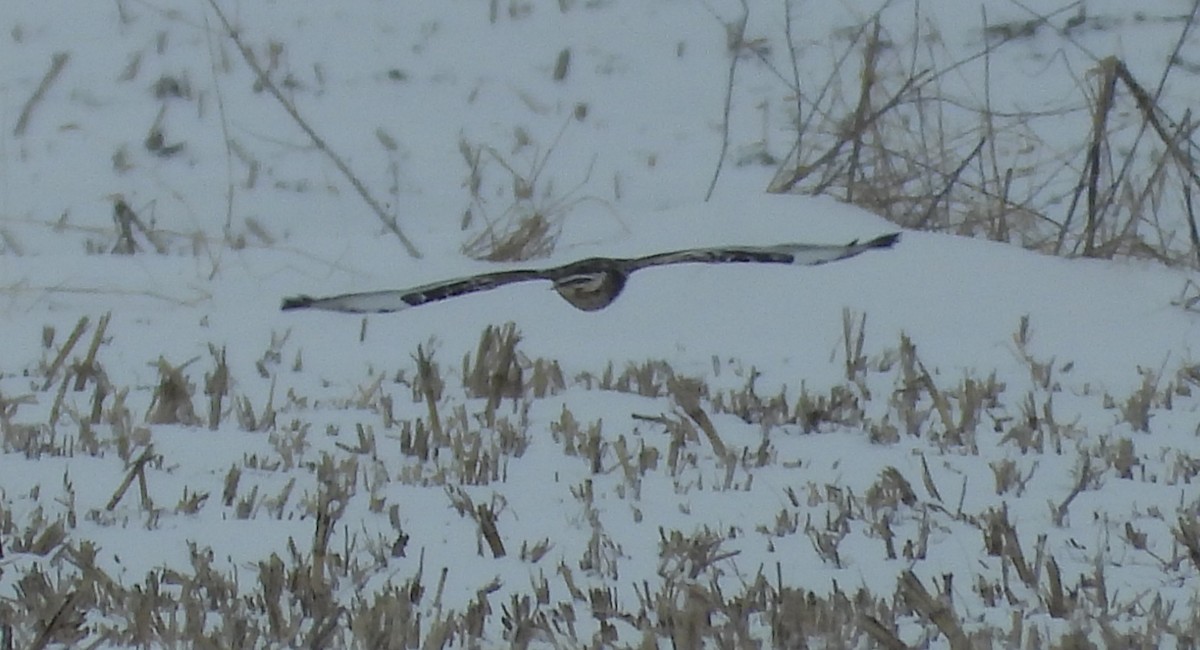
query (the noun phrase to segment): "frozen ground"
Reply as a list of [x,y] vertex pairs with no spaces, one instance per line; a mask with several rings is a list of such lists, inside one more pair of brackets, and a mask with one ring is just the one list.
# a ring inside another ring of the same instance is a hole
[[[62,645],[421,647],[866,647],[892,640],[914,647],[1029,647],[1090,641],[1101,646],[1186,647],[1196,636],[1200,554],[1200,370],[1194,272],[1134,259],[1069,259],[947,234],[906,231],[898,248],[816,268],[680,266],[643,271],[608,310],[578,313],[543,285],[523,284],[386,316],[277,311],[281,296],[404,287],[503,267],[464,256],[463,244],[541,213],[559,236],[546,265],[592,255],[625,256],[691,246],[844,241],[897,230],[897,225],[830,198],[765,194],[795,139],[782,1],[752,2],[741,47],[729,46],[740,4],[673,1],[218,3],[260,65],[383,209],[377,214],[256,79],[207,2],[112,2],[9,3],[0,48],[0,323],[7,346],[0,358],[0,632],[11,647]],[[944,72],[939,90],[964,106],[938,132],[969,133],[980,106],[1004,115],[1054,109],[1054,118],[1002,130],[997,156],[1016,169],[1054,162],[1036,182],[1018,174],[1013,196],[1063,197],[1079,175],[1073,152],[1092,127],[1083,82],[1100,57],[1117,56],[1153,86],[1194,8],[1176,1],[1137,13],[1118,2],[1063,3],[1043,25],[1016,2],[889,4],[880,18],[896,52],[967,63]],[[806,87],[823,82],[875,5],[793,3],[793,31]],[[1162,106],[1195,105],[1200,54],[1193,35],[1182,42]],[[981,96],[986,24],[1030,31],[988,58],[991,96]],[[728,70],[736,53],[727,154],[711,200],[704,201],[721,149]],[[1152,226],[1185,243],[1183,206],[1169,204]],[[482,333],[509,323],[520,341],[480,346]],[[393,218],[422,256],[413,258],[380,218]],[[116,204],[129,205],[142,225],[113,219]],[[938,35],[908,44],[914,21]]]

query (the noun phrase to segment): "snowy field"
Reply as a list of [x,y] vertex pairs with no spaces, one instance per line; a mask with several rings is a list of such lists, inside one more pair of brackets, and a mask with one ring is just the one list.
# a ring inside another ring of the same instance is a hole
[[[1192,33],[1195,3],[1165,0],[1135,10],[1123,2],[927,1],[456,0],[416,2],[119,1],[6,3],[0,45],[0,452],[0,647],[713,648],[1190,648],[1200,635],[1200,282],[1189,188],[1197,189],[1187,109],[1200,103],[1200,37]],[[385,315],[278,310],[284,296],[410,287],[469,274],[704,246],[845,242],[900,231],[897,247],[822,266],[683,264],[641,271],[609,308],[575,311],[543,283],[520,284]]]

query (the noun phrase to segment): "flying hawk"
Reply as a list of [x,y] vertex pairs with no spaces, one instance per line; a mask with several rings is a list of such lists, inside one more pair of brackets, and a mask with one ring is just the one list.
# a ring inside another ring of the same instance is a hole
[[844,245],[819,245],[795,243],[756,247],[752,246],[691,249],[657,254],[636,258],[588,258],[560,266],[542,269],[520,269],[486,273],[469,277],[433,283],[408,289],[354,293],[318,298],[303,295],[283,299],[282,310],[317,309],[355,313],[379,313],[392,312],[515,283],[537,280],[549,280],[559,295],[576,308],[589,312],[599,310],[609,305],[619,296],[633,272],[649,267],[685,263],[766,263],[804,265],[816,265],[853,257],[868,250],[890,248],[898,241],[900,233],[891,233],[861,243],[856,240]]

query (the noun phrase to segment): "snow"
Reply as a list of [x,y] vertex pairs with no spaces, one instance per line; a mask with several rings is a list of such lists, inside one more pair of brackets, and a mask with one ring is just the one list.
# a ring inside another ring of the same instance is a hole
[[[258,591],[264,561],[311,556],[319,496],[348,480],[328,548],[344,566],[376,566],[333,591],[342,607],[422,574],[422,639],[447,612],[465,613],[494,580],[479,645],[520,645],[499,611],[546,581],[549,597],[539,611],[562,624],[561,603],[575,606],[575,639],[558,628],[535,639],[553,646],[603,645],[596,606],[571,588],[608,590],[630,618],[667,584],[741,595],[758,577],[825,598],[839,589],[898,605],[897,579],[911,569],[933,593],[953,574],[952,607],[969,632],[1012,629],[1015,611],[1029,634],[1055,639],[1077,628],[1099,643],[1103,632],[1086,621],[1103,610],[1119,634],[1146,628],[1155,598],[1175,608],[1166,618],[1194,634],[1197,570],[1177,534],[1197,514],[1197,313],[1180,305],[1195,272],[1140,259],[1070,259],[1007,244],[908,229],[896,248],[817,267],[682,265],[641,271],[612,306],[595,313],[576,312],[544,284],[526,283],[383,316],[278,311],[282,296],[400,288],[512,266],[468,259],[463,243],[514,214],[514,175],[532,184],[531,205],[562,224],[552,256],[518,265],[552,265],[594,255],[631,256],[685,247],[791,242],[842,243],[898,230],[898,225],[832,198],[765,194],[776,167],[737,161],[758,150],[784,160],[793,136],[781,2],[752,2],[746,35],[770,45],[763,59],[741,52],[734,83],[729,152],[711,200],[704,200],[719,154],[730,51],[726,27],[741,15],[738,2],[618,1],[509,2],[218,3],[273,80],[423,252],[413,259],[339,172],[256,81],[208,2],[10,3],[0,51],[0,329],[7,344],[0,361],[3,449],[0,464],[0,616],[19,646],[31,645],[44,625],[23,608],[22,576],[41,569],[67,585],[84,571],[65,549],[93,543],[99,569],[125,588],[193,571],[204,553],[248,595]],[[1070,159],[1043,178],[1019,179],[1012,196],[1069,196],[1092,120],[1079,83],[1103,56],[1118,56],[1152,88],[1191,8],[1179,1],[1137,14],[1121,2],[1087,2],[1088,31],[1064,35],[1044,28],[989,62],[995,113],[1059,111],[1031,124],[1004,119],[999,152],[1012,167]],[[964,64],[941,75],[941,93],[961,98],[963,133],[978,127],[983,24],[1032,19],[1020,3],[888,2],[879,17],[903,67],[915,24],[936,26],[928,51]],[[514,323],[528,382],[535,359],[558,362],[566,385],[541,398],[504,399],[489,427],[486,401],[463,388],[462,365],[486,327]],[[822,7],[801,2],[797,41],[815,85],[844,53],[861,58],[849,37],[879,6],[851,0]],[[658,361],[706,386],[699,404],[735,461],[719,457],[702,431],[671,460],[672,435],[701,428],[665,383],[649,391],[600,389],[601,377]],[[450,442],[424,461],[404,451],[403,433],[431,426],[416,380],[418,346],[437,363],[446,388],[436,405]],[[751,385],[757,398],[853,400],[806,427],[727,407]],[[995,389],[956,444],[931,389],[905,373],[904,338],[958,422],[970,383]],[[151,417],[163,360],[188,380],[195,423],[154,423]],[[986,554],[987,523],[1004,509],[1039,582],[1023,586],[1009,559]],[[158,239],[135,233],[141,252],[117,256],[112,213],[121,196]],[[908,645],[940,648],[948,641],[928,619],[899,606],[893,631]],[[216,430],[208,430],[205,386],[223,349],[232,385]],[[506,557],[494,558],[475,518],[454,504],[494,505]],[[1048,556],[1080,603],[1067,619],[1049,613]],[[118,612],[84,611],[86,639],[119,647]],[[719,539],[717,561],[705,566],[670,551],[670,537]],[[1161,93],[1166,108],[1194,106],[1198,86],[1185,65]],[[865,316],[864,367],[847,378],[843,328]],[[71,55],[18,134],[13,128],[57,51]],[[137,480],[113,508],[108,504],[147,444],[153,449],[143,475],[152,505],[141,502]],[[455,456],[477,439],[495,471],[469,476]],[[927,544],[924,556],[886,558],[879,513],[886,513],[897,546]],[[111,313],[84,390],[72,388],[103,314]],[[62,519],[64,542],[39,555],[22,541]],[[913,487],[913,504],[876,494],[890,467]],[[764,614],[751,613],[746,643],[780,644]],[[1186,245],[1182,206],[1165,207],[1158,223]],[[621,646],[641,643],[636,620],[612,618]],[[50,365],[82,317],[88,324],[61,368]],[[143,145],[155,125],[179,153],[160,156]],[[233,401],[258,416],[274,409],[274,422],[248,431]],[[1086,458],[1093,474],[1056,522],[1056,512],[1076,487]],[[599,435],[599,473],[583,446],[590,426]],[[180,96],[156,97],[155,83],[167,76],[180,82]],[[331,645],[363,644],[344,622]],[[1004,581],[1015,593],[989,601],[981,592]],[[1120,441],[1132,442],[1129,475],[1121,477]],[[520,450],[504,446],[505,425],[525,437]],[[94,394],[104,385],[103,418],[91,423]],[[562,50],[571,51],[566,78],[552,79]],[[1138,391],[1145,397],[1148,431],[1136,425]],[[222,499],[232,469],[241,472],[232,502]],[[655,627],[652,644],[670,648],[672,631]],[[549,551],[535,561],[520,552],[545,540]],[[1064,23],[1083,4],[1067,4],[1049,22]],[[1006,463],[1017,477],[1008,489],[996,485]],[[463,150],[478,154],[478,191]],[[179,506],[193,493],[209,494],[196,509]],[[1178,55],[1195,62],[1195,35]],[[583,433],[569,443],[567,412]],[[1105,603],[1088,579],[1105,577]],[[637,471],[639,449],[658,454]],[[857,85],[852,64],[837,85]],[[965,156],[969,138],[946,145]],[[406,535],[403,555],[385,552]],[[1026,424],[1035,443],[1016,442]]]

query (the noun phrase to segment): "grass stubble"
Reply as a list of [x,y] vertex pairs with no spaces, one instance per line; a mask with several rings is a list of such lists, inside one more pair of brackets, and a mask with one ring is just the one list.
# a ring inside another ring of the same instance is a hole
[[[1062,395],[1061,362],[1035,359],[1028,351],[1033,332],[1027,319],[1016,325],[1012,343],[1030,376],[1022,391],[990,377],[949,380],[928,370],[908,338],[875,355],[862,345],[867,318],[847,312],[844,317],[845,378],[819,393],[807,386],[759,396],[753,370],[740,388],[680,375],[662,360],[564,377],[559,366],[523,354],[513,325],[486,329],[455,380],[423,345],[413,354],[411,369],[381,384],[371,377],[342,403],[292,397],[265,429],[248,430],[232,405],[221,412],[218,427],[271,436],[270,452],[250,454],[206,484],[188,484],[176,502],[162,487],[179,464],[152,441],[163,426],[201,432],[210,425],[190,405],[205,392],[186,377],[229,372],[214,353],[211,370],[156,361],[161,382],[141,389],[107,387],[95,424],[88,398],[60,400],[53,424],[28,398],[3,400],[3,451],[32,460],[85,457],[118,464],[105,506],[80,509],[73,478],[34,486],[35,509],[7,503],[0,517],[6,572],[17,593],[0,601],[5,647],[49,647],[53,644],[427,648],[544,644],[560,647],[863,647],[917,647],[936,642],[955,647],[1088,647],[1098,637],[1111,647],[1150,647],[1165,635],[1185,640],[1200,631],[1200,618],[1181,602],[1107,587],[1119,564],[1101,548],[1067,553],[1044,532],[1031,537],[1010,509],[1038,480],[1041,457],[1068,455],[1077,465],[1069,488],[1048,497],[1049,532],[1068,530],[1082,496],[1115,483],[1187,485],[1200,475],[1200,461],[1178,450],[1162,456],[1137,451],[1142,413],[1122,402],[1146,401],[1151,416],[1166,417],[1200,385],[1192,365],[1148,383],[1124,400],[1100,393],[1089,396],[1122,422],[1105,436],[1059,420],[1054,400]],[[806,466],[793,444],[808,439],[864,438],[875,448],[919,448],[920,466],[885,464],[864,490],[790,475],[779,511],[751,527],[708,515],[671,525],[647,517],[662,486],[675,493],[751,494],[757,477]],[[89,538],[96,526],[154,530],[175,520],[215,514],[225,520],[299,520],[310,534],[289,536],[285,551],[229,567],[204,543],[188,542],[188,566],[160,566],[136,580],[114,576],[109,553]],[[1123,543],[1159,569],[1163,583],[1184,582],[1200,568],[1200,532],[1185,501],[1175,512],[1104,512],[1124,525]],[[545,477],[545,486],[578,505],[577,536],[524,538],[507,489],[514,473],[551,469],[522,459],[538,447],[580,468],[582,480]],[[475,556],[433,566],[429,552],[441,543],[413,527],[413,493],[425,509],[440,503],[476,532]],[[566,395],[625,394],[661,414],[631,411],[627,420],[580,418]],[[973,537],[985,559],[973,570],[943,568],[938,540],[951,533]],[[54,361],[82,335],[56,349],[48,335],[47,362],[33,394],[52,395],[76,377]],[[332,444],[304,443],[305,420],[320,419],[332,409],[357,422],[352,431],[328,431]],[[657,529],[657,548],[624,546],[612,501],[627,505],[632,524]],[[999,501],[980,510],[963,504],[984,457]],[[785,579],[797,546],[841,579]],[[843,586],[858,566],[895,571],[891,590]],[[746,538],[780,556],[774,564],[745,564]],[[478,579],[474,597],[464,601],[445,591],[448,580]],[[95,377],[106,377],[103,342],[88,353]],[[629,583],[627,565],[649,560],[657,571]],[[559,411],[545,432],[539,402]],[[278,493],[267,494],[263,474],[277,474]],[[151,404],[140,419],[128,411],[136,400]],[[514,564],[529,584],[510,584]]]

